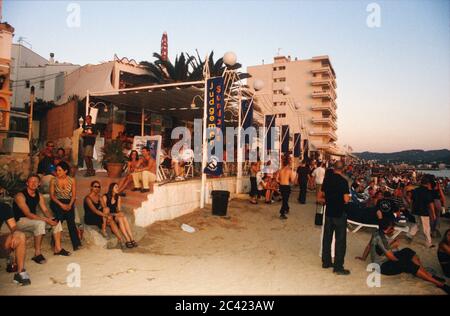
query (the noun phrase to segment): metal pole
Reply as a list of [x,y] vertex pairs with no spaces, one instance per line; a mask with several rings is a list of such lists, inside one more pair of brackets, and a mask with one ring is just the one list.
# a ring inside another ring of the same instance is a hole
[[205,198],[206,174],[204,171],[207,161],[207,151],[206,136],[207,130],[206,132],[207,122],[207,95],[208,91],[207,82],[208,78],[209,77],[205,76],[204,101],[203,121],[202,150],[202,165],[201,169],[202,175],[201,181],[200,204],[200,208],[204,209],[205,202]]
[[86,117],[89,113],[89,101],[90,103],[89,98],[90,100],[89,95],[89,90],[87,90],[86,97],[85,112]]
[[144,108],[142,108],[141,115],[141,136],[144,136],[144,127],[145,115]]
[[241,104],[242,98],[241,94],[241,90],[239,87],[238,102],[238,125],[237,146],[237,175],[236,190],[236,194],[238,194],[241,192],[242,172],[243,174],[242,166],[242,162],[243,158],[242,151],[243,149],[241,145],[242,120],[242,116],[241,111],[242,113]]
[[30,144],[31,144],[32,134],[33,116],[34,103],[35,95],[35,90],[34,86],[31,86],[30,93],[30,107],[29,122],[28,139]]

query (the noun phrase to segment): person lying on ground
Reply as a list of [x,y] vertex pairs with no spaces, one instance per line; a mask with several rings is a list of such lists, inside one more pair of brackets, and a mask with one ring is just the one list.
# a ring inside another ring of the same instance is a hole
[[369,252],[371,256],[371,262],[379,265],[381,274],[390,276],[405,273],[409,273],[421,279],[434,284],[448,294],[450,294],[450,287],[445,282],[445,280],[435,275],[430,274],[424,267],[416,253],[416,252],[409,248],[399,249],[399,241],[396,239],[388,243],[388,237],[393,235],[394,229],[394,222],[386,218],[380,222],[378,230],[374,232],[371,239],[365,249],[362,257],[356,257],[356,259],[364,261],[366,260]]

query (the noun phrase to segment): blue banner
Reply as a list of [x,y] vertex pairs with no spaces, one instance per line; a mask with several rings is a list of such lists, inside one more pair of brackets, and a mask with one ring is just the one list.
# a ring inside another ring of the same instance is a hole
[[303,160],[309,161],[309,147],[308,140],[305,139],[304,142],[304,151]]
[[294,136],[294,157],[298,158],[301,157],[301,134],[299,133],[295,133]]
[[222,130],[224,126],[223,117],[224,119],[224,81],[223,77],[216,77],[207,80],[207,119],[206,117],[207,125],[207,154],[208,152],[207,163],[203,172],[210,175],[219,176],[223,173],[223,161],[222,157],[223,149],[223,135]]
[[275,115],[265,115],[265,126],[266,130],[265,145],[267,151],[271,151],[274,144],[273,145],[274,141],[272,139],[272,128],[275,127]]
[[252,126],[253,122],[253,100],[242,100],[241,107],[242,126],[244,130]]
[[289,151],[289,142],[290,138],[289,131],[289,126],[287,125],[282,125],[282,129],[281,144],[281,149],[282,153],[288,153]]

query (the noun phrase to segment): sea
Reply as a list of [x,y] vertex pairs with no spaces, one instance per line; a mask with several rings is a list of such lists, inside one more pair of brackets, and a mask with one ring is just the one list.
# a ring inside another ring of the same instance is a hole
[[450,169],[440,169],[438,170],[418,170],[416,171],[422,173],[426,174],[430,174],[433,175],[437,177],[446,177],[450,178]]

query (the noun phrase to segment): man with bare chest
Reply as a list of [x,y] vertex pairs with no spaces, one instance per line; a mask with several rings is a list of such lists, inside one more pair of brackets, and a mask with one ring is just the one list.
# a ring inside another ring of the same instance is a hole
[[287,219],[286,214],[289,213],[289,198],[291,191],[290,183],[295,183],[296,178],[296,174],[292,171],[291,166],[291,160],[289,155],[285,155],[282,159],[282,167],[278,173],[277,180],[280,184],[279,188],[282,198],[282,205],[280,211],[280,219]]

